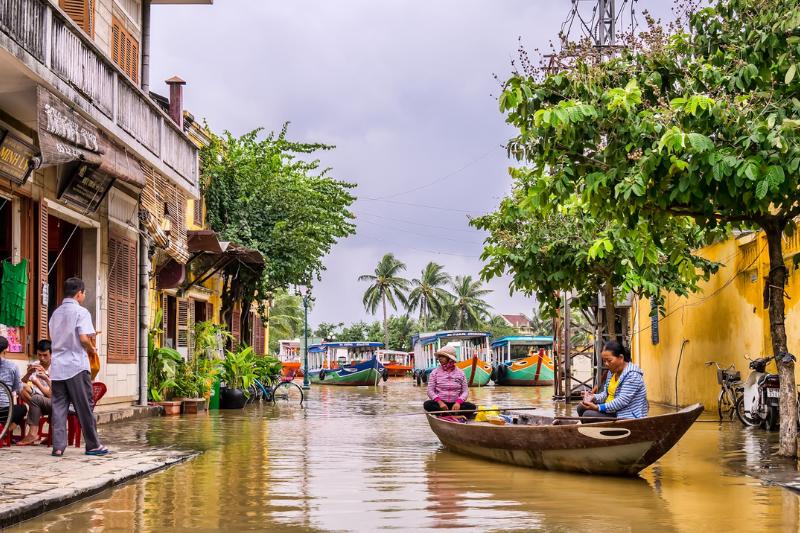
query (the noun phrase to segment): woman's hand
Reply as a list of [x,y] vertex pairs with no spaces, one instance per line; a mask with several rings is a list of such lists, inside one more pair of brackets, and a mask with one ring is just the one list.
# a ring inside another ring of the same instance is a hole
[[442,411],[446,411],[448,410],[447,406],[443,401],[439,400],[438,403],[438,405]]
[[588,390],[583,392],[583,402],[593,402],[594,398],[594,394],[593,391],[588,391]]
[[591,401],[585,401],[585,400],[580,403],[588,410],[592,410],[597,411],[599,412],[600,410],[598,405]]
[[453,411],[459,411],[461,408],[461,403],[457,401],[457,402],[454,403],[451,409]]

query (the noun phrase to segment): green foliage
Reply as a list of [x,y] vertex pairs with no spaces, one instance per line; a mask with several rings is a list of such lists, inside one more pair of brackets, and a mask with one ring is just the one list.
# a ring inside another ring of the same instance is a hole
[[148,357],[148,390],[151,400],[157,402],[163,401],[169,399],[173,396],[173,390],[177,384],[176,380],[179,367],[183,362],[182,356],[174,349],[161,347],[162,348],[153,348]]
[[493,291],[483,288],[483,283],[469,275],[457,276],[451,281],[452,297],[446,303],[443,309],[443,315],[446,316],[445,327],[453,329],[463,329],[476,328],[485,322],[490,307],[483,298]]
[[358,281],[365,281],[371,283],[363,295],[363,303],[368,312],[374,314],[380,304],[383,308],[384,336],[383,342],[388,345],[389,341],[387,304],[396,310],[398,301],[403,305],[407,304],[406,293],[409,287],[409,281],[399,276],[400,272],[406,270],[406,265],[394,257],[393,253],[386,253],[375,268],[374,274],[359,275]]
[[517,335],[517,331],[506,323],[502,316],[498,315],[494,315],[485,323],[479,327],[480,330],[489,332],[492,335],[493,339],[498,339],[502,337]]
[[221,362],[221,377],[228,388],[235,388],[247,391],[257,377],[256,368],[256,356],[251,347],[245,347],[236,352],[226,351],[225,357]]
[[421,277],[412,280],[413,289],[409,292],[407,309],[411,313],[419,308],[419,320],[421,329],[426,330],[428,318],[441,314],[446,303],[452,299],[452,295],[444,288],[451,283],[451,278],[444,270],[443,266],[433,262],[429,262],[422,271]]
[[282,365],[281,361],[275,357],[267,356],[254,356],[253,361],[255,376],[264,386],[271,386],[279,380],[281,375]]
[[303,326],[303,316],[302,297],[289,294],[285,291],[279,290],[274,293],[269,308],[270,346],[269,351],[275,354],[278,350],[278,342],[282,339],[292,339],[297,337],[302,334]]
[[[238,138],[227,132],[221,137],[213,135],[209,145],[201,149],[201,167],[203,171],[203,191],[207,207],[209,224],[220,236],[221,240],[230,241],[258,250],[267,260],[264,270],[245,269],[235,262],[223,271],[229,283],[226,300],[226,307],[239,298],[247,309],[252,301],[263,302],[272,290],[298,283],[308,283],[324,269],[323,259],[337,240],[353,234],[355,229],[349,207],[355,199],[349,192],[355,185],[328,176],[329,170],[321,168],[319,160],[306,160],[308,156],[333,148],[323,144],[293,142],[287,139],[287,126],[279,134],[271,133],[259,140],[260,130],[255,130]],[[265,316],[265,309],[259,311]]]
[[195,322],[193,331],[194,337],[194,359],[220,359],[222,347],[226,341],[232,338],[231,334],[223,326],[215,324],[211,321]]

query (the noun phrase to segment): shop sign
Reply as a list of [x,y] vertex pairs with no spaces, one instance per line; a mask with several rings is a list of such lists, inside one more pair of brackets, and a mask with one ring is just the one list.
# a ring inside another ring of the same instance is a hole
[[58,198],[82,208],[88,213],[95,212],[113,184],[115,178],[108,174],[96,171],[96,167],[86,164],[80,164],[64,182],[61,188]]
[[38,164],[38,160],[34,157],[33,150],[28,144],[18,138],[11,132],[0,129],[0,177],[8,179],[17,185],[23,185],[29,177],[32,171]]
[[78,160],[95,164],[99,164],[102,151],[100,145],[99,132],[93,124],[71,109],[53,94],[40,86],[38,90],[38,125],[39,141],[43,166],[56,165]]

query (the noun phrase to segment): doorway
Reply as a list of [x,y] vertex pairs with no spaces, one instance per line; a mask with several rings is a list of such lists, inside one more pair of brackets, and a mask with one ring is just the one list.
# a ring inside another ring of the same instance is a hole
[[51,215],[48,215],[48,223],[47,247],[48,253],[48,283],[49,287],[48,298],[48,316],[49,318],[64,298],[64,281],[72,276],[82,278],[83,231],[80,227]]

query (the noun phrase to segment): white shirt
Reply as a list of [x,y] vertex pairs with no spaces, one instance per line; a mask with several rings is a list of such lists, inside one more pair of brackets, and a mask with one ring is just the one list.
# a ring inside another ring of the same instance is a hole
[[52,344],[52,359],[49,371],[51,379],[56,381],[70,379],[81,372],[90,370],[88,355],[80,342],[80,335],[90,335],[95,333],[89,311],[84,308],[73,298],[65,298],[62,303],[54,312],[49,322],[49,331]]

